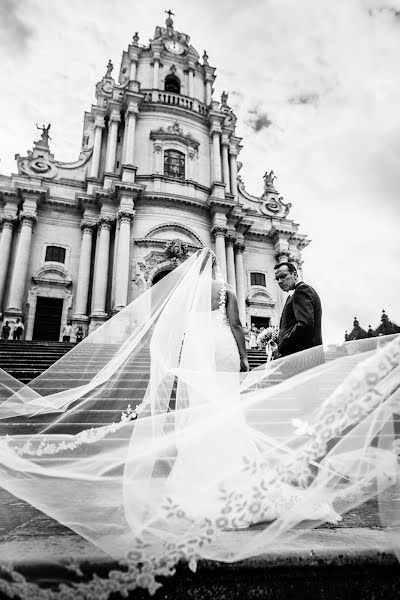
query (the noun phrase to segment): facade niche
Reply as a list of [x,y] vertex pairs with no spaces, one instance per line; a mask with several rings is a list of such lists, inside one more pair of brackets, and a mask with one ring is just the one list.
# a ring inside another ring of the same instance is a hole
[[165,78],[165,91],[173,93],[180,94],[181,88],[181,82],[178,76],[173,73],[169,73]]

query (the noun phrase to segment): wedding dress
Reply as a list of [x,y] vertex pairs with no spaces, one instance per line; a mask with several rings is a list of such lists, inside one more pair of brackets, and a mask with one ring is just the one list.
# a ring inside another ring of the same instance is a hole
[[[226,314],[226,284],[221,284],[218,310],[211,310],[212,254],[206,249],[198,252],[92,334],[27,387],[0,371],[0,485],[90,541],[121,563],[123,571],[101,581],[105,590],[158,589],[157,576],[172,574],[178,560],[186,560],[193,569],[199,557],[232,562],[262,553],[273,545],[284,543],[325,521],[337,521],[342,514],[378,494],[381,500],[380,514],[383,524],[398,528],[395,497],[399,483],[396,413],[400,412],[400,335],[343,344],[321,364],[321,347],[276,360],[248,373],[239,373],[239,352]],[[250,527],[250,533],[235,547],[225,530]],[[392,543],[397,551],[397,536]]]

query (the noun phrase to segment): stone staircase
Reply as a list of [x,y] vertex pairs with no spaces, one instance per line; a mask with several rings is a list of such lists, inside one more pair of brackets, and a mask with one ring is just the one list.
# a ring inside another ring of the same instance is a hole
[[[97,345],[86,343],[76,346],[70,343],[48,342],[7,342],[0,342],[0,367],[25,384],[31,382],[29,386],[43,397],[88,383],[114,356],[119,347],[112,344],[102,344],[101,348]],[[141,400],[148,383],[150,372],[150,354],[148,348],[143,348],[140,354],[127,359],[123,374],[113,375],[107,383],[107,396],[96,399],[81,397],[79,401],[81,406],[66,418],[62,417],[57,424],[51,428],[51,433],[62,433],[75,434],[85,429],[120,421],[121,413],[130,405],[133,409]],[[43,430],[49,422],[54,421],[54,413],[34,416],[29,418],[17,417],[0,422],[0,435],[9,434],[30,435]],[[250,367],[253,368],[265,362],[265,353],[252,350],[249,354]],[[174,408],[176,386],[174,386],[171,397],[170,408]],[[39,381],[35,379],[40,375]]]

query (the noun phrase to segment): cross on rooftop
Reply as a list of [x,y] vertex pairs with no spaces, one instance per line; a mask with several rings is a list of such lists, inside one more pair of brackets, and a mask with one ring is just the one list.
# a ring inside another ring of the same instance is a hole
[[167,11],[164,12],[169,15],[169,17],[170,19],[172,15],[175,16],[175,12],[174,14],[170,9]]

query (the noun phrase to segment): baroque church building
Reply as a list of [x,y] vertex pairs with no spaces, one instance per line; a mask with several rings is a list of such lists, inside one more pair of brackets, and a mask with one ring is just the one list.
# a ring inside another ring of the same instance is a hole
[[260,198],[248,194],[238,172],[242,164],[238,160],[242,141],[236,132],[236,119],[224,91],[219,102],[212,96],[216,68],[210,66],[206,52],[200,57],[187,35],[176,31],[170,13],[164,27],[157,27],[149,45],[140,45],[137,33],[122,57],[118,79],[113,77],[113,65],[109,62],[106,73],[96,86],[96,102],[84,116],[82,144],[78,161],[67,163],[56,160],[50,149],[49,126],[43,126],[41,136],[27,156],[16,156],[18,173],[0,177],[0,309],[2,321],[13,325],[18,317],[24,322],[26,340],[61,340],[64,325],[71,323],[73,332],[81,325],[86,335],[149,288],[199,248],[210,247],[214,249],[224,276],[237,292],[242,325],[276,325],[283,306],[283,294],[274,281],[274,264],[289,257],[298,264],[301,275],[301,251],[308,243],[306,236],[299,233],[298,225],[288,218],[290,208],[275,189],[273,171],[265,174],[264,192]]

